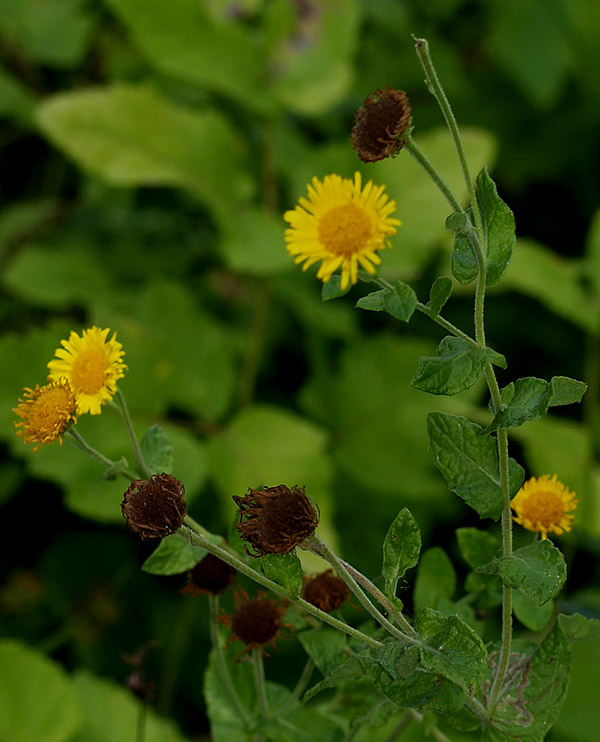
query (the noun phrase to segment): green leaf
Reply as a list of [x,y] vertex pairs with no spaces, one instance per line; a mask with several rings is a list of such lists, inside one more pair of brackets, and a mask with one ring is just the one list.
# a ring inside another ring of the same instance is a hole
[[302,588],[303,572],[299,557],[294,553],[286,554],[267,554],[261,558],[261,563],[264,574],[268,577],[282,586],[289,592],[292,597],[296,597]]
[[[180,574],[193,568],[206,554],[206,550],[197,546],[193,546],[185,536],[177,533],[163,538],[155,550],[145,561],[142,565],[142,570],[148,573],[158,575],[167,575]],[[223,537],[211,534],[208,538],[213,544],[223,544]]]
[[511,659],[521,671],[512,673],[507,679],[507,684],[487,730],[483,733],[482,742],[541,742],[558,717],[568,689],[571,663],[571,656],[568,643],[557,623],[541,644],[532,653],[530,644],[526,651],[520,652],[518,642],[513,647],[514,653]]
[[[86,169],[118,186],[163,185],[185,188],[204,199],[217,210],[250,195],[252,186],[242,166],[242,142],[227,120],[215,110],[194,111],[172,104],[150,87],[120,84],[102,88],[91,88],[59,94],[45,99],[37,110],[37,122],[47,137]],[[152,126],[145,125],[152,120]]]
[[429,315],[432,319],[436,319],[439,315],[443,307],[451,296],[453,285],[451,279],[444,277],[438,277],[434,282],[430,291],[430,299],[427,305]]
[[513,593],[513,612],[517,619],[529,630],[535,632],[541,632],[550,622],[554,614],[554,602],[551,600],[540,607],[536,602],[516,589]]
[[69,742],[82,724],[82,711],[80,702],[69,678],[62,667],[39,652],[15,640],[0,639],[0,739],[7,742]]
[[486,574],[493,574],[498,573],[505,584],[510,587],[518,590],[526,596],[534,600],[538,605],[542,605],[558,595],[566,579],[566,567],[563,555],[549,540],[541,540],[532,543],[516,551],[510,556],[496,558],[487,565],[480,566],[477,571]]
[[555,376],[550,380],[551,392],[548,406],[553,406],[566,405],[580,402],[587,389],[587,385],[583,382],[567,377],[561,376]]
[[[431,412],[428,417],[428,429],[430,441],[430,449],[435,464],[446,480],[450,489],[460,497],[483,517],[499,518],[502,511],[504,500],[500,482],[498,453],[496,439],[485,433],[482,427],[462,417],[440,412]],[[524,480],[524,470],[511,458],[509,464],[510,494],[516,493]]]
[[355,306],[364,309],[374,311],[386,311],[394,317],[403,321],[408,322],[413,314],[418,302],[415,292],[410,286],[397,280],[394,286],[394,290],[384,289],[371,293],[359,299]]
[[145,433],[140,443],[142,455],[150,474],[163,472],[172,473],[174,461],[174,452],[173,447],[167,435],[160,426],[154,425]]
[[496,414],[488,429],[493,430],[521,425],[528,421],[540,419],[546,414],[552,393],[550,384],[544,380],[533,377],[527,377],[516,380],[502,390],[502,403],[500,411]]
[[447,336],[439,343],[436,357],[424,357],[420,359],[418,368],[411,382],[412,387],[434,394],[451,396],[466,390],[475,384],[482,374],[486,364],[493,357],[488,348],[475,347],[467,341],[457,337]]
[[468,229],[472,229],[472,222],[468,212],[463,211],[461,212],[455,212],[448,216],[445,223],[446,229],[452,231],[465,233]]
[[[295,699],[284,713],[266,720],[261,730],[270,742],[344,742],[345,735],[336,716],[323,713],[316,708],[306,708]],[[290,697],[290,693],[285,687],[272,682],[267,682],[266,687],[269,707],[276,709],[284,704]]]
[[323,690],[335,687],[341,683],[364,676],[358,660],[351,656],[344,664],[338,665],[321,681],[312,686],[304,695],[303,700],[307,702]]
[[559,614],[557,618],[560,627],[570,644],[589,639],[597,639],[600,635],[600,620],[593,618],[588,618],[576,613],[568,615],[564,614]]
[[297,637],[306,652],[325,677],[347,662],[349,656],[346,651],[347,643],[346,635],[339,631],[329,628],[319,628],[298,633]]
[[407,508],[403,508],[393,521],[388,530],[383,545],[383,561],[382,572],[388,597],[395,597],[398,580],[405,574],[406,570],[413,567],[418,563],[421,544],[421,538],[418,526],[413,516]]
[[418,621],[418,627],[428,646],[421,647],[421,656],[423,667],[433,673],[440,674],[462,687],[471,695],[478,689],[487,668],[487,652],[481,638],[463,621],[456,615],[448,617],[429,608],[425,608]]
[[[134,740],[140,714],[144,714],[145,742],[186,742],[184,738],[173,722],[160,716],[151,708],[141,709],[142,702],[129,690],[112,681],[97,677],[86,671],[78,671],[74,678],[74,686],[83,706],[85,715],[82,727],[76,735],[70,738],[68,742],[114,742],[118,740]],[[55,716],[64,717],[65,711],[61,708],[60,715],[55,712]]]
[[[248,734],[236,708],[232,703],[230,695],[223,686],[215,660],[214,650],[212,649],[204,676],[203,687],[203,696],[206,702],[207,712],[210,722],[212,742],[248,742]],[[227,670],[244,708],[251,712],[257,705],[254,680],[250,663],[236,661],[231,658],[231,653],[227,653],[225,659]]]
[[456,574],[450,559],[442,548],[437,546],[424,551],[418,569],[414,592],[414,604],[417,612],[425,608],[437,608],[440,600],[450,600],[453,596],[456,589]]
[[495,183],[490,177],[485,166],[484,166],[477,176],[477,191],[476,196],[482,218],[484,234],[487,242],[487,284],[491,286],[500,282],[511,260],[516,241],[514,216],[511,210],[498,195]]
[[461,554],[469,566],[473,569],[488,563],[496,556],[500,548],[500,540],[486,531],[471,527],[457,528],[456,533],[458,544]]
[[345,289],[341,288],[341,274],[333,274],[329,280],[323,284],[321,292],[323,302],[342,297],[347,294],[352,287],[350,283]]
[[477,258],[470,241],[467,236],[460,232],[455,235],[453,251],[451,257],[451,271],[456,280],[462,285],[466,285],[472,282],[476,277],[478,273],[478,263]]
[[[362,669],[374,685],[382,694],[400,707],[426,709],[450,713],[462,707],[464,700],[464,694],[461,688],[445,678],[417,669],[405,678],[401,674],[405,667],[403,657],[409,648],[393,639],[385,641],[381,649],[370,649],[358,656]],[[398,666],[402,669],[399,673]]]

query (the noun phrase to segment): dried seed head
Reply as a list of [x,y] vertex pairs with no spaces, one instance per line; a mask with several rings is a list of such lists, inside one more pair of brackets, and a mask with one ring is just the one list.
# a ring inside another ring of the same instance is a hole
[[304,487],[294,486],[291,489],[284,485],[268,487],[261,491],[250,489],[248,495],[232,497],[240,509],[240,521],[236,526],[242,538],[250,544],[255,553],[246,548],[247,553],[253,556],[261,556],[272,553],[287,554],[315,532],[319,519],[318,512],[305,494]]
[[176,532],[182,524],[187,511],[184,495],[185,490],[182,482],[168,473],[152,474],[148,480],[134,480],[125,493],[121,506],[122,512],[129,529],[137,533],[143,541],[166,536]]
[[412,112],[405,92],[391,87],[384,87],[369,95],[355,115],[355,122],[351,135],[351,139],[353,146],[357,151],[361,160],[365,162],[375,162],[397,154],[410,139],[411,134]]
[[181,592],[188,594],[207,594],[218,595],[224,592],[234,580],[236,575],[236,570],[228,564],[212,554],[208,553],[189,573],[188,582]]
[[227,626],[231,631],[231,641],[237,640],[245,644],[247,649],[262,648],[269,644],[273,645],[280,635],[283,617],[287,608],[286,601],[267,599],[265,593],[259,589],[257,598],[251,599],[245,591],[241,589],[234,592],[235,609],[232,615],[223,614],[218,617],[219,622]]
[[338,608],[349,595],[350,591],[346,584],[330,570],[326,570],[307,581],[303,589],[303,598],[308,602],[323,611],[328,613]]

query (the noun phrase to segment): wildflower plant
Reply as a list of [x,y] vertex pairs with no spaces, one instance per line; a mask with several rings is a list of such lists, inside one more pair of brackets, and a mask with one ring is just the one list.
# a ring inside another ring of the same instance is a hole
[[[468,194],[465,208],[412,138],[412,112],[405,92],[382,87],[368,97],[357,114],[351,142],[366,164],[405,151],[423,167],[448,203],[447,228],[455,235],[449,269],[460,286],[474,286],[474,332],[455,326],[442,314],[455,284],[448,276],[436,278],[424,303],[408,283],[388,281],[376,272],[393,235],[402,236],[395,203],[381,184],[334,174],[314,177],[296,207],[284,213],[286,250],[305,271],[316,264],[325,302],[345,296],[359,281],[372,289],[355,302],[358,309],[385,313],[406,324],[417,311],[446,332],[434,355],[420,358],[411,387],[431,395],[454,396],[484,379],[489,393],[489,416],[476,422],[448,411],[431,411],[427,421],[430,453],[449,490],[478,515],[483,525],[457,531],[458,548],[470,569],[465,596],[454,603],[449,592],[431,604],[424,598],[427,570],[443,574],[449,559],[441,549],[431,549],[422,557],[411,609],[406,611],[397,589],[422,556],[418,522],[402,503],[383,540],[381,575],[370,578],[340,557],[319,535],[319,512],[300,482],[249,484],[248,494],[231,493],[238,510],[236,525],[227,538],[210,532],[187,513],[184,483],[172,475],[173,451],[165,433],[154,425],[138,443],[118,380],[124,376],[123,348],[109,329],[92,328],[70,334],[49,364],[48,385],[25,390],[26,399],[15,407],[17,435],[38,448],[63,437],[105,467],[105,477],[124,476],[130,483],[123,496],[122,512],[129,528],[142,540],[161,540],[142,568],[155,575],[189,574],[185,592],[208,599],[212,653],[203,683],[215,739],[341,742],[354,739],[364,729],[397,718],[397,739],[408,722],[419,722],[439,742],[452,739],[452,728],[473,733],[486,742],[542,741],[558,715],[568,687],[571,641],[594,629],[594,622],[577,615],[549,615],[536,638],[513,638],[513,614],[528,626],[558,596],[566,580],[565,557],[553,541],[573,526],[577,498],[555,475],[540,474],[525,481],[525,471],[509,453],[509,430],[543,417],[551,407],[580,402],[587,386],[569,377],[519,378],[500,388],[495,369],[506,369],[506,358],[486,343],[485,291],[502,280],[515,247],[515,220],[484,167],[473,180],[453,112],[438,78],[425,39],[415,39],[416,52],[454,142]],[[131,440],[136,464],[111,460],[87,444],[74,425],[78,414],[100,415],[109,406],[121,415]],[[290,626],[309,658],[292,689],[265,679],[265,648],[276,648],[283,627]],[[327,570],[308,579],[298,555],[305,550],[327,562]],[[262,588],[252,599],[241,584],[233,588],[234,610],[226,613],[220,603],[236,580],[251,580]],[[496,611],[500,612],[499,635],[480,617]],[[513,523],[522,528],[519,549],[513,546]],[[362,696],[359,710],[347,699],[355,692]]]

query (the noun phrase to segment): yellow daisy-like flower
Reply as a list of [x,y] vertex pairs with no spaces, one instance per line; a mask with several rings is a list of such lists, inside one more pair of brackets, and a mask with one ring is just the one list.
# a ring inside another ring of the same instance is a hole
[[341,289],[357,282],[359,266],[371,274],[376,272],[374,266],[380,264],[381,260],[376,251],[391,246],[386,238],[395,233],[402,222],[389,216],[396,210],[396,204],[384,192],[385,186],[374,186],[371,180],[362,188],[360,173],[356,172],[353,180],[341,178],[338,174],[326,175],[322,183],[316,176],[307,187],[308,198],[301,197],[295,209],[285,212],[284,219],[291,225],[285,232],[286,247],[297,263],[303,263],[304,270],[318,261],[322,261],[316,276],[326,283],[334,272],[341,268]]
[[58,348],[55,353],[55,358],[48,363],[49,379],[57,380],[63,378],[67,379],[75,395],[78,413],[100,414],[102,405],[111,400],[116,392],[116,381],[122,378],[127,367],[121,360],[124,352],[120,343],[116,341],[116,333],[108,340],[109,328],[101,329],[95,326],[83,331],[81,336],[72,330],[68,340],[61,340],[62,348]]
[[540,533],[543,540],[547,538],[548,533],[555,533],[560,535],[565,531],[570,531],[574,517],[570,512],[575,510],[578,501],[574,493],[569,491],[557,478],[556,473],[551,479],[549,475],[543,475],[537,479],[533,477],[524,484],[511,502],[511,507],[516,513],[513,520],[529,530]]
[[41,388],[37,384],[35,389],[24,388],[24,400],[20,399],[17,407],[12,411],[22,419],[14,422],[17,436],[22,437],[26,444],[37,443],[33,450],[36,451],[43,446],[56,440],[62,445],[62,435],[71,422],[76,422],[76,398],[67,380],[63,379],[58,381],[52,381]]

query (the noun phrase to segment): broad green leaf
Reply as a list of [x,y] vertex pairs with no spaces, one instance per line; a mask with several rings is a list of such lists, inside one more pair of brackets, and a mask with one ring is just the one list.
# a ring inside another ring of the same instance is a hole
[[511,260],[516,240],[514,215],[510,209],[498,195],[495,184],[484,167],[477,176],[477,192],[476,196],[482,218],[484,234],[487,245],[486,280],[488,285],[492,286],[500,282]]
[[[223,686],[214,656],[214,649],[209,656],[208,664],[204,675],[203,692],[210,724],[212,742],[248,742],[248,736],[241,718],[228,693]],[[226,668],[243,706],[252,720],[257,722],[257,704],[254,680],[250,663],[236,661],[231,652],[227,652],[225,658]]]
[[297,637],[306,652],[325,678],[347,662],[349,656],[346,650],[347,644],[347,636],[341,632],[330,628],[319,628],[298,633]]
[[478,273],[478,263],[476,255],[469,239],[465,234],[458,232],[455,237],[453,249],[451,257],[451,270],[454,277],[460,284],[467,285],[475,279]]
[[0,31],[20,53],[24,59],[34,60],[43,67],[72,68],[80,63],[91,41],[94,20],[89,8],[83,0],[54,0],[50,2],[39,3],[34,0],[3,0],[0,16]]
[[403,576],[407,569],[413,567],[418,563],[421,544],[421,538],[418,526],[413,516],[407,508],[403,508],[390,525],[383,544],[383,561],[382,572],[388,597],[395,597],[398,580]]
[[480,377],[488,361],[492,359],[492,355],[487,348],[481,348],[475,347],[467,341],[457,337],[447,336],[440,343],[437,349],[435,357],[424,357],[420,359],[418,368],[411,382],[412,387],[434,394],[451,396],[470,388]]
[[37,121],[43,132],[56,145],[77,161],[80,166],[116,185],[124,186],[155,185],[173,186],[187,189],[206,201],[218,210],[248,196],[253,188],[242,166],[242,144],[237,134],[225,118],[215,110],[196,112],[170,103],[149,86],[119,84],[103,88],[92,88],[58,94],[46,99],[38,108]]
[[[344,742],[345,735],[339,721],[333,713],[330,717],[315,707],[305,708],[299,701],[294,700],[284,713],[269,719],[262,725],[261,730],[270,742]],[[272,682],[267,682],[266,686],[268,703],[270,708],[277,709],[289,700],[290,696],[289,690],[283,686]]]
[[334,274],[327,282],[323,284],[321,292],[322,300],[327,301],[341,297],[347,294],[352,287],[350,283],[345,289],[341,289],[341,274]]
[[498,553],[501,545],[499,539],[494,536],[490,533],[473,527],[465,527],[456,530],[457,541],[461,554],[469,566],[474,569],[491,561]]
[[[495,438],[486,434],[480,426],[463,417],[433,411],[428,417],[428,427],[430,442],[430,448],[435,464],[446,480],[450,489],[478,512],[481,517],[499,518],[503,507],[503,496],[500,482],[498,452]],[[515,494],[523,482],[524,471],[514,460],[509,459],[510,493]]]
[[449,617],[426,607],[419,617],[418,626],[426,644],[421,650],[422,666],[433,673],[442,675],[462,687],[471,694],[478,689],[487,667],[487,652],[481,639],[465,622],[455,615]]
[[510,268],[502,284],[503,290],[515,290],[538,300],[555,313],[585,330],[596,332],[598,327],[598,314],[594,299],[586,292],[582,279],[581,265],[576,261],[567,259],[541,245],[530,240],[518,239]]
[[511,556],[504,556],[494,559],[491,563],[478,568],[479,573],[492,574],[498,573],[505,584],[510,587],[518,590],[541,606],[558,595],[566,579],[566,567],[563,555],[549,540],[541,540],[532,543],[513,552]]
[[366,310],[377,311],[385,311],[397,319],[408,322],[413,314],[418,302],[415,292],[411,287],[404,283],[396,281],[393,291],[389,289],[383,289],[369,294],[361,298],[357,301],[355,306]]
[[70,742],[83,722],[81,705],[71,682],[61,665],[51,660],[43,654],[15,640],[6,638],[0,640],[0,739],[7,742]]
[[4,69],[0,66],[0,114],[2,117],[13,118],[26,126],[30,126],[31,117],[35,104],[35,99],[33,95],[26,86],[15,77],[11,75]]
[[364,676],[360,665],[356,658],[351,656],[344,664],[338,665],[322,680],[307,690],[303,697],[304,702],[309,701],[321,691],[330,688],[335,688],[338,684]]
[[130,31],[137,47],[159,71],[214,92],[225,94],[254,110],[265,111],[272,106],[268,90],[264,86],[265,74],[264,63],[251,35],[234,14],[212,14],[207,4],[191,2],[187,0],[172,0],[167,4],[158,0],[109,0],[108,4]]
[[541,742],[558,717],[568,689],[571,657],[568,643],[559,626],[555,626],[538,647],[529,648],[518,656],[519,645],[515,643],[513,661],[520,662],[522,672],[514,672],[508,677],[506,689],[495,711],[488,729],[483,733],[482,742]]
[[452,280],[446,277],[438,277],[434,282],[430,291],[430,299],[427,305],[429,315],[432,319],[436,319],[439,315],[441,310],[448,300],[452,292]]
[[534,600],[526,596],[518,590],[515,590],[512,597],[514,614],[521,624],[531,631],[536,632],[541,632],[548,625],[554,614],[554,602],[551,600],[541,606],[537,604]]
[[287,554],[267,554],[261,558],[261,563],[264,574],[269,578],[285,588],[292,597],[296,597],[302,588],[303,572],[300,561],[295,553],[289,553]]
[[[84,709],[84,722],[79,732],[68,742],[114,742],[118,740],[135,740],[141,702],[132,692],[112,681],[97,677],[86,671],[79,671],[74,678],[74,686]],[[151,707],[144,710],[145,718],[144,742],[184,742],[184,738],[173,722],[160,716]],[[64,716],[62,710],[58,716]]]
[[[237,272],[257,276],[270,276],[286,270],[293,270],[293,261],[285,249],[282,238],[282,218],[262,208],[248,206],[236,209],[236,217],[232,220],[230,209],[220,210],[218,215],[221,234],[220,250],[230,268]],[[336,277],[334,275],[324,287]]]
[[503,428],[519,426],[528,421],[540,419],[546,414],[552,394],[551,386],[547,381],[533,377],[525,377],[517,380],[502,390],[502,405],[500,410],[495,416],[492,422],[488,427],[489,430],[497,430]]
[[580,403],[587,389],[587,385],[583,382],[567,377],[561,376],[556,376],[551,378],[550,384],[551,390],[549,406],[556,406]]
[[142,564],[142,570],[148,573],[158,575],[170,575],[183,573],[193,568],[207,553],[204,549],[191,544],[185,536],[176,533],[162,539],[155,551]]
[[416,613],[425,608],[437,608],[440,600],[451,600],[456,589],[456,574],[450,559],[441,547],[435,546],[425,551],[422,556],[418,568],[414,592],[414,601]]
[[145,433],[140,443],[141,452],[146,466],[151,474],[164,472],[168,473],[172,473],[174,462],[174,449],[165,431],[159,425],[154,425]]
[[381,649],[370,649],[357,657],[362,668],[371,681],[382,694],[400,707],[426,709],[449,713],[458,710],[464,703],[464,694],[460,687],[439,675],[433,674],[417,669],[406,677],[401,677],[396,668],[407,650],[406,646],[393,639],[385,642]]
[[600,620],[593,618],[588,618],[580,614],[576,613],[571,615],[563,614],[559,614],[557,618],[560,627],[570,644],[600,637]]
[[325,3],[319,6],[319,12],[314,15],[310,23],[305,23],[300,15],[291,33],[276,49],[271,62],[272,66],[278,73],[270,76],[273,93],[285,108],[305,116],[321,114],[341,103],[348,91],[353,77],[353,58],[359,38],[361,6],[356,0],[336,0],[336,3]]

